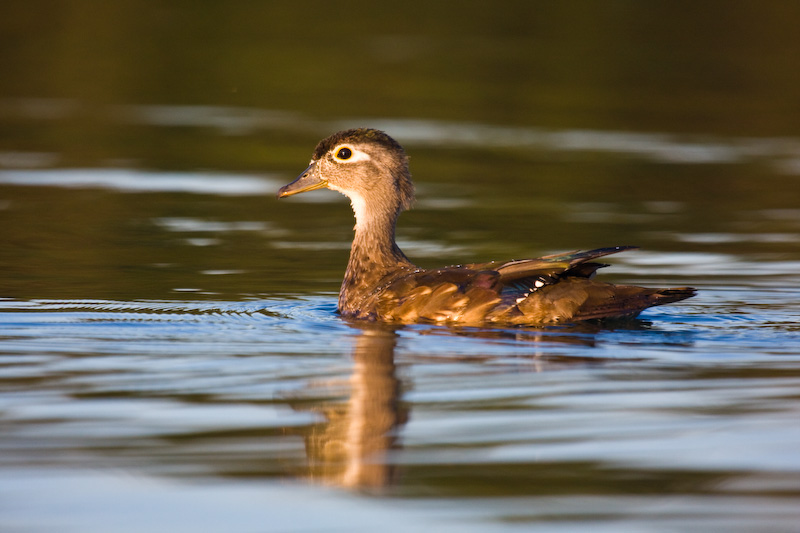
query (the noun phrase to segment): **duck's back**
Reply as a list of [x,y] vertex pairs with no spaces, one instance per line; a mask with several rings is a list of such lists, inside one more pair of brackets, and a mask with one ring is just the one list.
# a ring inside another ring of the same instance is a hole
[[597,282],[591,279],[595,271],[605,265],[591,261],[596,258],[625,250],[631,247],[616,247],[501,263],[485,263],[448,267],[432,270],[399,270],[388,275],[371,290],[345,298],[341,310],[345,316],[403,323],[427,322],[472,325],[492,323],[533,325],[619,317],[634,317],[646,308],[682,300],[696,294],[691,288],[654,289]]

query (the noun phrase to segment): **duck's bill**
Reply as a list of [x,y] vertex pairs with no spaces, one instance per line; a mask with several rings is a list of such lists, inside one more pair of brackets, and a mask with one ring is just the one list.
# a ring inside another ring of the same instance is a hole
[[319,173],[316,167],[316,162],[312,162],[302,174],[292,182],[282,187],[278,192],[277,197],[281,198],[309,191],[327,187],[327,182],[319,177]]

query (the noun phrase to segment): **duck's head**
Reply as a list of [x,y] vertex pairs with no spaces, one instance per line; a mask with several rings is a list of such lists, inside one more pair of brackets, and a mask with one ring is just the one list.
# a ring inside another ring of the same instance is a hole
[[386,133],[375,129],[361,128],[338,132],[322,140],[315,149],[309,166],[297,179],[280,189],[277,196],[281,198],[325,187],[339,192],[350,198],[358,223],[363,223],[380,214],[396,217],[401,211],[410,207],[414,199],[414,189],[408,168],[408,159],[402,147]]

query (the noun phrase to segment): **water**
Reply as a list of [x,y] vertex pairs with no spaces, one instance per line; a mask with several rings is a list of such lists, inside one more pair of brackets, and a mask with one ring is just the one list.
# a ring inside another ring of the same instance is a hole
[[[330,520],[348,521],[355,528],[406,528],[417,521],[447,529],[485,530],[586,527],[678,529],[705,525],[733,530],[791,530],[797,521],[800,359],[796,353],[798,312],[785,309],[798,290],[748,289],[737,291],[710,288],[690,304],[651,310],[646,319],[617,328],[569,328],[455,331],[420,325],[392,331],[348,325],[336,318],[334,294],[240,302],[183,300],[134,302],[77,300],[6,300],[2,306],[3,515],[6,526],[44,532],[54,523],[67,531],[93,527],[123,531],[165,525],[212,531],[223,521],[240,530],[324,529]],[[733,313],[728,309],[744,296],[757,311]],[[130,523],[124,517],[142,507],[149,511]],[[336,487],[357,491],[355,500]]]
[[[301,6],[152,7],[132,0],[90,9],[75,1],[45,15],[34,6],[1,7],[0,106],[0,531],[409,531],[797,531],[800,523],[800,203],[800,135],[796,123],[796,8],[781,5],[698,10],[621,2],[599,9],[512,3],[516,14],[462,2],[458,16],[427,3],[430,25],[411,12],[351,11],[317,18]],[[346,199],[323,190],[278,202],[273,193],[303,170],[317,140],[338,129],[358,125],[384,128],[408,148],[418,194],[416,208],[400,217],[399,245],[423,267],[634,243],[642,249],[610,257],[602,279],[653,286],[697,286],[700,295],[621,324],[525,328],[382,327],[342,321],[334,311],[354,225]]]

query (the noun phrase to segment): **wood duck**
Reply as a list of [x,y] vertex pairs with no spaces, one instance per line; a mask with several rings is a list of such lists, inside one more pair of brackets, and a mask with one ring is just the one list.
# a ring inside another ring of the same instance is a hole
[[338,311],[347,318],[400,323],[441,323],[465,325],[503,324],[508,325],[538,325],[600,319],[634,317],[648,307],[676,302],[696,295],[692,287],[656,289],[605,283],[591,280],[598,268],[605,267],[594,259],[636,247],[622,246],[545,256],[540,258],[458,265],[434,269],[420,269],[406,257],[395,242],[395,226],[399,214],[410,207],[415,197],[405,151],[392,137],[376,129],[361,128],[338,132],[324,139],[316,146],[309,166],[297,179],[280,189],[277,196],[281,198],[325,187],[339,192],[350,198],[356,221],[354,239],[338,302]]

